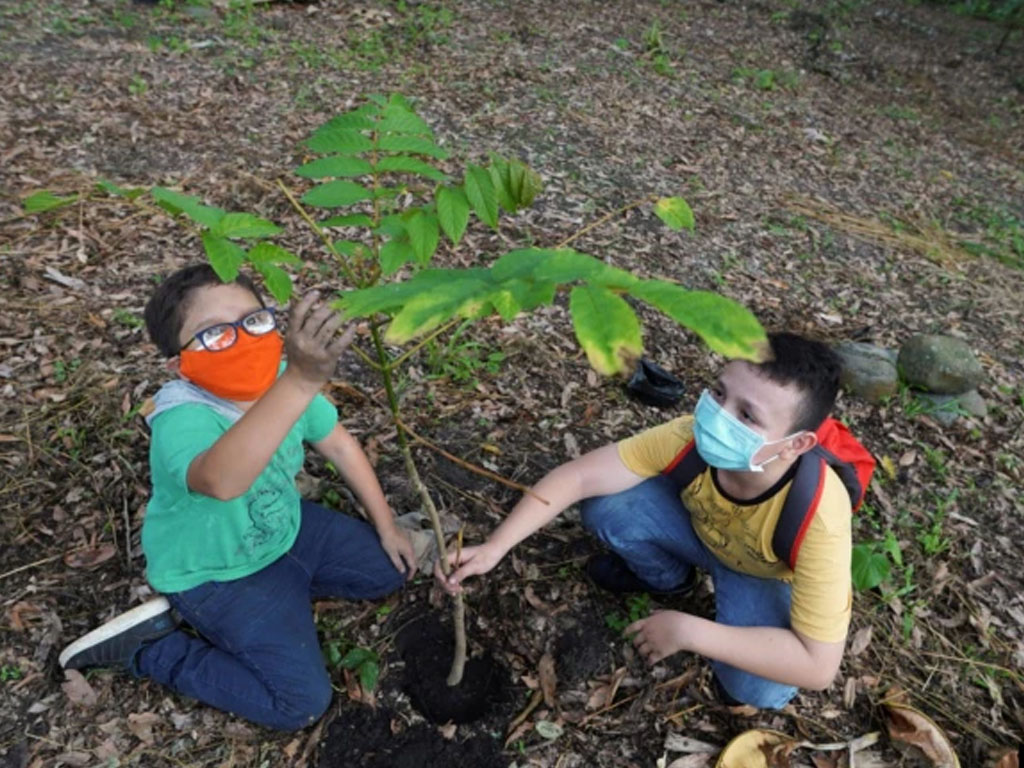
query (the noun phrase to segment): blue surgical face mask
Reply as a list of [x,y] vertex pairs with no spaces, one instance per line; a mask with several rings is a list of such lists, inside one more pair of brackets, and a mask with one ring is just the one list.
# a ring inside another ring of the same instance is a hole
[[[766,464],[778,458],[777,454],[757,465],[753,464],[753,456],[763,447],[768,444],[763,436],[756,432],[729,413],[712,397],[708,390],[703,390],[695,411],[694,436],[698,453],[707,464],[718,469],[755,472],[762,472]],[[772,443],[782,442],[797,436],[799,431]]]

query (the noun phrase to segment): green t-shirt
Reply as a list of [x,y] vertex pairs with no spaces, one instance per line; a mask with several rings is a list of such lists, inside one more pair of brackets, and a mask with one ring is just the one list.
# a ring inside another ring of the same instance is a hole
[[268,463],[245,494],[225,502],[189,490],[186,479],[188,467],[196,456],[209,448],[234,424],[231,418],[200,402],[184,402],[156,415],[150,424],[152,430],[150,456],[153,492],[147,507],[141,535],[142,547],[147,560],[147,579],[158,592],[180,592],[210,580],[231,581],[258,571],[291,549],[300,526],[300,497],[294,480],[304,461],[303,441],[315,443],[327,437],[338,421],[335,407],[319,393],[294,425]]

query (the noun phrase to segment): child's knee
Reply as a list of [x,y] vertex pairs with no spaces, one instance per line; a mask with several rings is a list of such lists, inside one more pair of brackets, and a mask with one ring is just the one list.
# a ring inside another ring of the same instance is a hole
[[796,694],[798,690],[796,687],[772,681],[719,662],[713,662],[712,666],[716,677],[727,694],[739,702],[761,709],[783,709]]
[[277,715],[276,722],[269,725],[283,731],[293,731],[305,728],[319,720],[327,709],[332,699],[333,693],[328,676],[324,673],[317,675],[311,675],[307,686],[302,690],[292,694],[279,696],[276,703]]

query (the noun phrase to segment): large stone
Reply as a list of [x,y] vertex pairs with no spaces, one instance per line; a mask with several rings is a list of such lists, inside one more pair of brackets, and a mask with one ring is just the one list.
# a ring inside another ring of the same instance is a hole
[[969,415],[981,418],[987,414],[987,403],[975,389],[958,395],[930,393],[917,393],[916,397],[925,405],[925,413],[944,426],[950,426],[962,415]]
[[861,342],[842,342],[835,349],[842,362],[841,383],[848,391],[857,396],[873,402],[880,402],[898,391],[898,377],[895,352],[873,345]]
[[939,335],[917,335],[908,340],[901,348],[898,358],[899,371],[908,385],[938,394],[960,394],[975,388],[983,379],[984,371],[968,345],[960,339]]

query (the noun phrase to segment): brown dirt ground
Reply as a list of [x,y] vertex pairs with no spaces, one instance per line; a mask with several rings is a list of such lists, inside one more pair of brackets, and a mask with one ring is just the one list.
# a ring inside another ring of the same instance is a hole
[[[1024,346],[1021,269],[947,247],[951,237],[979,241],[1012,260],[1012,236],[1024,237],[1024,41],[1019,33],[996,55],[1000,28],[898,0],[827,2],[807,12],[792,2],[526,2],[274,4],[194,16],[182,5],[150,7],[119,0],[6,2],[0,8],[0,513],[0,765],[278,766],[315,764],[325,724],[354,707],[339,671],[337,699],[324,723],[297,736],[266,732],[150,685],[103,672],[88,676],[91,692],[63,686],[55,657],[65,642],[147,595],[137,535],[147,496],[147,436],[135,410],[166,376],[138,321],[153,278],[200,256],[196,241],[165,218],[93,202],[41,217],[21,217],[20,198],[42,187],[68,194],[104,177],[125,186],[176,185],[230,209],[257,211],[289,227],[283,242],[314,261],[318,247],[272,183],[299,162],[298,140],[365,93],[403,91],[461,160],[492,150],[524,158],[547,182],[539,201],[496,233],[474,227],[458,255],[440,252],[441,265],[487,259],[522,241],[553,245],[591,219],[646,193],[684,194],[698,215],[695,236],[672,233],[638,210],[582,237],[576,247],[647,276],[665,276],[745,301],[767,326],[896,346],[914,332],[945,332],[967,338],[986,368],[990,415],[943,428],[904,396],[879,407],[845,396],[838,411],[878,456],[892,459],[856,523],[857,540],[879,539],[890,529],[904,551],[891,588],[912,587],[902,595],[856,594],[851,648],[836,683],[826,692],[802,694],[785,712],[750,714],[717,705],[703,664],[677,658],[650,674],[614,634],[585,649],[559,686],[559,713],[542,705],[510,743],[507,764],[545,766],[652,766],[669,731],[721,746],[741,730],[764,724],[820,742],[850,739],[885,727],[879,703],[895,684],[948,733],[964,765],[988,765],[994,748],[1017,746],[1024,731],[1024,595],[1020,566]],[[405,397],[419,432],[460,455],[528,484],[568,456],[653,425],[671,415],[637,405],[589,372],[561,307],[510,324],[480,323],[469,338],[508,356],[498,374],[478,372],[475,385],[434,377],[424,355],[413,361]],[[510,670],[525,704],[545,651],[565,660],[558,639],[584,626],[590,639],[624,603],[592,592],[578,567],[592,549],[569,516],[519,548],[469,599],[472,644],[493,651]],[[482,535],[516,498],[424,450],[417,455],[444,508],[467,521],[470,541]],[[411,507],[387,416],[349,388],[334,388],[346,425],[368,444],[396,510]],[[691,336],[654,314],[645,315],[647,353],[698,391],[718,362]],[[388,660],[392,628],[374,607],[324,604],[320,612],[325,638],[376,646]],[[797,215],[787,207],[795,197],[883,223],[888,240],[853,238],[838,223]],[[420,721],[384,667],[381,697],[399,731]],[[614,709],[596,713],[587,700],[618,668],[623,671]],[[898,232],[923,231],[935,246],[924,254],[894,239]],[[927,553],[919,539],[939,514],[944,549]],[[376,383],[350,359],[347,382],[374,397]],[[314,497],[332,489],[329,475],[313,464],[308,488]],[[548,742],[531,726],[561,717],[563,736]],[[643,40],[658,22],[667,70]],[[440,601],[423,579],[401,601]],[[882,742],[876,764],[902,764]],[[686,685],[657,685],[683,673]],[[457,739],[481,734],[461,725]],[[772,89],[756,84],[771,69]]]

